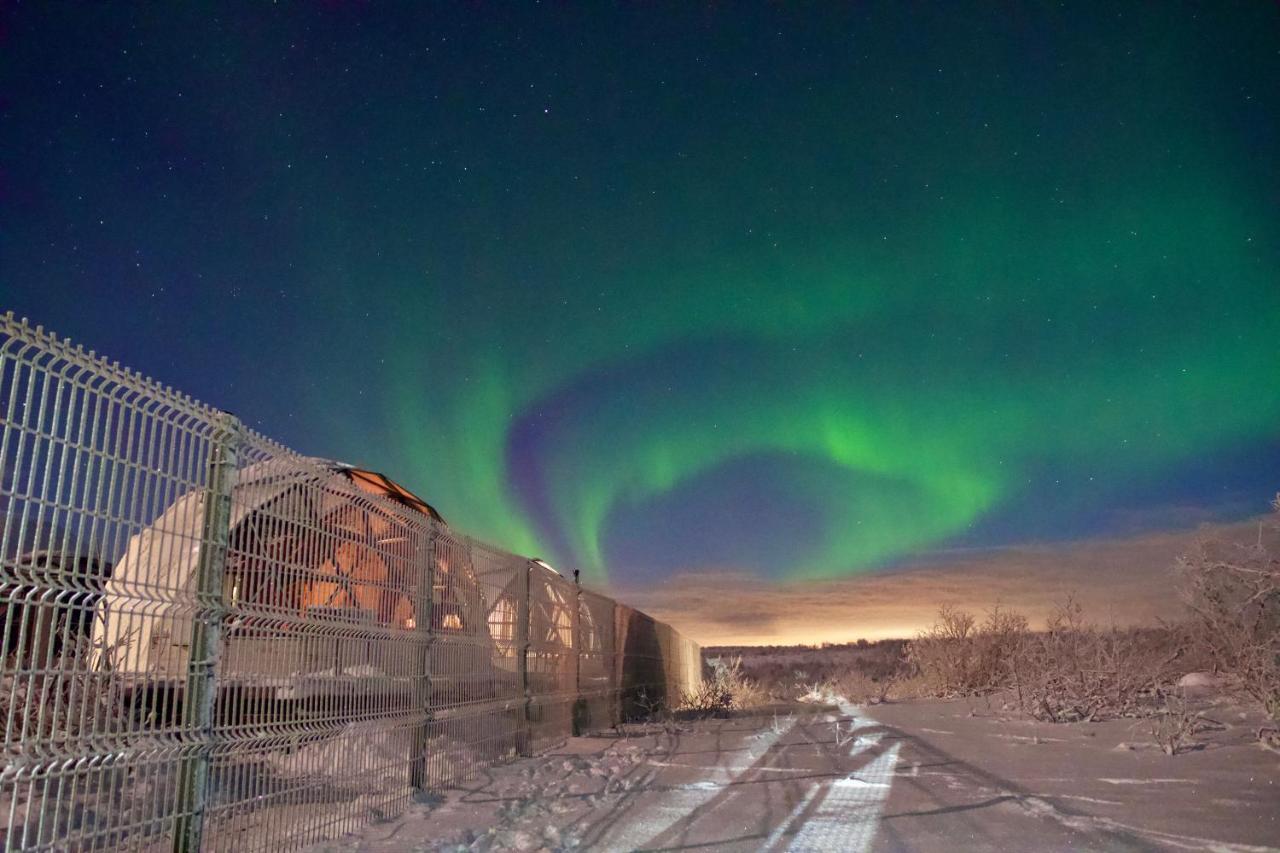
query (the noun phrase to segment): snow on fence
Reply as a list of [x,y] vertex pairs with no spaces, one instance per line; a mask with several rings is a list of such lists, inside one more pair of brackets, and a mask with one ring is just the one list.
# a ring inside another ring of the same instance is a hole
[[429,506],[378,475],[303,457],[243,427],[236,419],[9,316],[0,317],[0,502],[5,515],[0,535],[0,716],[4,723],[0,778],[0,839],[5,850],[280,850],[330,839],[406,807],[414,796],[472,779],[487,766],[548,748],[581,731],[603,728],[698,685],[702,670],[700,648],[667,625],[567,580],[543,563],[499,550],[448,528]]

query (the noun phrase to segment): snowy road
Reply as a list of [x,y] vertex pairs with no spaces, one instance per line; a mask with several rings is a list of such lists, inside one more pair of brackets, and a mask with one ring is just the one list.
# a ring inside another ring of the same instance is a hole
[[1235,719],[1199,751],[1171,758],[1153,749],[1131,748],[1140,724],[1130,720],[1063,726],[1013,719],[977,704],[934,702],[858,708],[804,709],[687,724],[659,733],[625,738],[577,738],[551,754],[499,768],[436,806],[426,807],[315,849],[331,851],[478,850],[719,850],[779,853],[788,850],[903,851],[1209,851],[1245,853],[1280,850],[1280,759],[1255,745],[1251,720],[1221,712],[1222,719]]
[[[612,810],[598,832],[588,828],[582,839],[589,848],[611,850],[675,850],[701,848],[742,851],[848,851],[858,853],[875,850],[1150,850],[1154,845],[1111,827],[1083,823],[1074,812],[1061,812],[1052,804],[1025,796],[1012,785],[943,754],[927,740],[888,727],[867,713],[845,705],[838,713],[806,715],[788,721],[781,733],[767,727],[767,749],[725,750],[722,755],[753,755],[752,762],[737,761],[732,776],[681,760],[684,743],[663,769],[703,770],[698,782],[677,782],[675,790],[661,793],[663,773],[645,782]],[[697,786],[697,804],[675,819],[673,795],[690,804],[689,786]],[[694,739],[687,744],[689,755],[707,754]]]
[[[884,806],[892,787],[900,744],[895,743],[867,764],[848,776],[814,784],[785,820],[778,824],[764,846],[766,850],[774,849],[789,832],[793,834],[788,851],[819,851],[840,850],[861,853],[870,849]],[[878,724],[842,700],[838,707],[848,719],[849,732],[840,735],[841,719],[833,722],[838,750],[845,739],[849,742],[848,757],[853,757],[879,746],[883,735],[869,731]]]
[[[645,788],[662,787],[661,773],[612,810],[608,829],[582,836],[592,849],[783,851],[922,851],[987,850],[1106,851],[1195,850],[1257,853],[1280,850],[1280,761],[1250,742],[1247,723],[1227,732],[1214,748],[1172,759],[1154,750],[1131,750],[1121,746],[1135,735],[1133,720],[1086,726],[1054,726],[1013,719],[959,703],[906,704],[859,709],[840,702],[838,713],[801,714],[781,728],[776,721],[765,727],[770,743],[728,780],[723,774],[704,777],[697,806],[674,822],[666,811],[660,829],[646,805]],[[666,764],[680,765],[682,753],[707,755],[698,737],[686,737]],[[727,724],[717,746],[732,755],[732,724]]]

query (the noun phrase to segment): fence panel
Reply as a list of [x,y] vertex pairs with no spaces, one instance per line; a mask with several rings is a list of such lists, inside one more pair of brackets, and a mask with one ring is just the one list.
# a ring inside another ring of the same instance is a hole
[[202,606],[191,584],[177,572],[158,571],[124,589],[123,610],[142,632],[108,637],[92,630],[113,568],[129,542],[144,538],[155,560],[204,550],[203,512],[213,447],[229,439],[222,414],[8,317],[3,318],[0,346],[0,404],[4,405],[0,443],[0,496],[5,510],[0,536],[0,606],[4,625],[0,709],[4,722],[0,810],[6,847],[36,850],[114,848],[127,838],[168,846],[183,815],[175,774],[204,736],[181,712],[172,692],[151,697],[147,715],[132,712],[130,697],[147,686],[137,666],[152,635],[190,639],[190,625]]
[[614,600],[585,589],[580,592],[579,643],[579,710],[576,729],[580,732],[595,731],[613,726],[618,720],[618,692],[616,678],[617,659],[614,633],[615,629]]
[[269,447],[253,446],[233,496],[230,542],[224,573],[225,623],[210,767],[213,790],[205,836],[207,849],[270,849],[283,837],[299,843],[329,839],[408,804],[415,735],[425,723],[425,708],[415,707],[431,635],[416,624],[429,599],[428,549],[433,523],[421,514],[363,489],[357,479],[306,459],[269,455]]
[[601,728],[679,695],[701,669],[698,647],[640,612],[578,587],[547,567],[457,533],[375,475],[297,454],[245,429],[233,418],[4,315],[0,322],[0,503],[5,513],[0,533],[0,715],[4,720],[0,800],[0,848],[39,850],[280,850],[328,840],[405,807],[416,792],[460,784],[491,765],[558,744],[577,729]]
[[441,788],[475,778],[486,766],[520,755],[525,734],[523,689],[519,677],[517,620],[527,594],[526,560],[468,538],[456,536],[441,525],[436,534],[432,630],[430,714],[428,749],[429,787]]
[[658,623],[645,613],[618,603],[615,612],[615,633],[618,651],[616,678],[619,686],[620,717],[625,721],[646,716],[668,705],[666,670],[668,665],[663,659],[658,636]]
[[701,682],[702,676],[701,653],[699,647],[666,623],[657,623],[657,629],[664,669],[665,685],[664,694],[669,704],[675,705],[680,703],[688,694],[693,693]]
[[530,695],[529,711],[531,746],[535,752],[562,742],[572,734],[572,711],[577,698],[576,677],[575,613],[578,607],[576,585],[540,563],[530,562],[529,567],[529,618],[528,687]]

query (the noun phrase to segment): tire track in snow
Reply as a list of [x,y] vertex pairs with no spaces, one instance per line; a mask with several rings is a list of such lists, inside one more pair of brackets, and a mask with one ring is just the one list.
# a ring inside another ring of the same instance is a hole
[[[804,814],[808,813],[786,849],[790,851],[819,851],[838,850],[862,853],[869,850],[895,776],[900,743],[894,743],[887,750],[847,777],[814,785],[766,840],[762,850],[775,849],[792,825]],[[863,714],[845,700],[839,698],[836,702],[842,714],[853,720],[853,743],[847,755],[851,757],[877,746],[883,737],[879,734],[858,735],[859,731],[880,725],[872,718]]]
[[806,819],[788,847],[788,851],[827,851],[836,850],[862,852],[870,849],[894,776],[900,744],[894,743],[891,747],[850,777],[834,781],[811,815]]
[[775,743],[793,728],[795,721],[792,717],[785,727],[767,729],[750,749],[733,753],[725,763],[710,770],[708,774],[710,778],[672,788],[663,793],[656,802],[639,805],[635,812],[628,814],[626,823],[591,842],[592,846],[610,849],[629,850],[642,849],[650,839],[656,838],[718,795],[773,747]]

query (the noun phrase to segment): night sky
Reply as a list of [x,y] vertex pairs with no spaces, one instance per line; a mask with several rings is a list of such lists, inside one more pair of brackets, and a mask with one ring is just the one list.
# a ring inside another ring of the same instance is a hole
[[1079,540],[1261,514],[1280,483],[1280,12],[1274,2],[1104,5],[906,4],[536,6],[336,3],[231,5],[6,4],[0,15],[0,304],[206,401],[299,450],[381,469],[434,503],[454,527],[604,582],[645,584],[693,570],[729,569],[781,580],[847,577],[949,549]]

